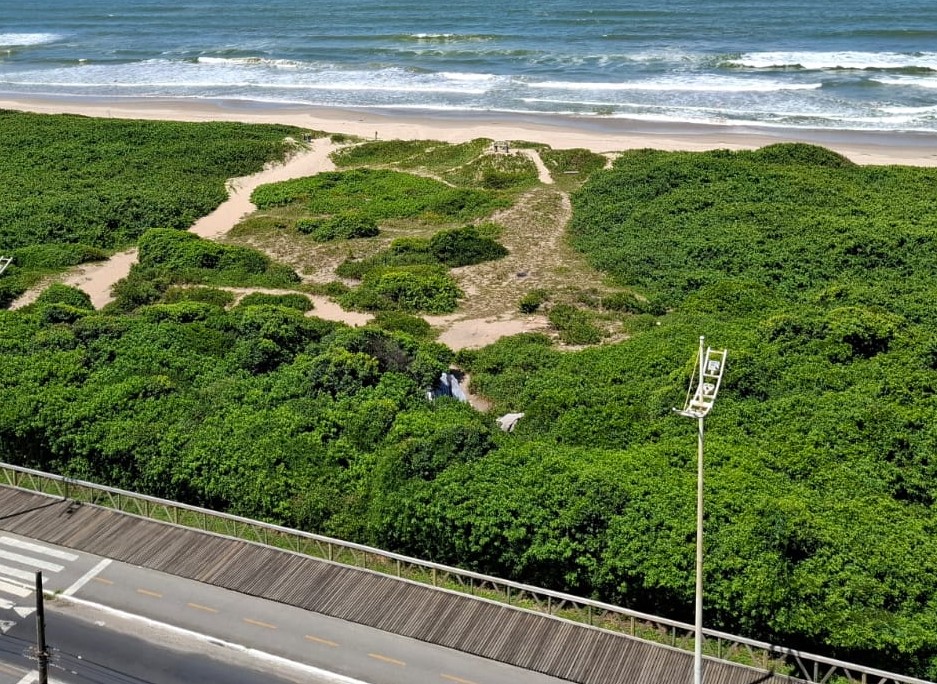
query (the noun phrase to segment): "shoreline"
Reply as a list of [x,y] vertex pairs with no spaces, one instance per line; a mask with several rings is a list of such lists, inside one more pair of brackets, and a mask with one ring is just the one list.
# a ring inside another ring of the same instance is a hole
[[753,149],[780,142],[801,142],[825,146],[860,164],[937,166],[937,133],[789,128],[645,121],[632,119],[561,115],[370,108],[352,109],[240,100],[149,98],[112,98],[46,95],[28,96],[0,92],[0,109],[50,114],[74,114],[103,118],[193,121],[236,121],[246,123],[286,124],[304,128],[381,139],[433,139],[458,143],[480,137],[545,143],[556,149],[583,147],[602,154],[630,149],[651,148],[672,151],[700,151],[716,149]]

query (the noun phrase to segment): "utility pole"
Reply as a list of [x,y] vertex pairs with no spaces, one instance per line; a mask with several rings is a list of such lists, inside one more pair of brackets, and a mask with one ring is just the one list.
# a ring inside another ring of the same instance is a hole
[[36,608],[37,632],[38,684],[48,684],[48,666],[49,654],[46,646],[45,635],[44,604],[42,572],[37,570],[35,579],[36,585]]

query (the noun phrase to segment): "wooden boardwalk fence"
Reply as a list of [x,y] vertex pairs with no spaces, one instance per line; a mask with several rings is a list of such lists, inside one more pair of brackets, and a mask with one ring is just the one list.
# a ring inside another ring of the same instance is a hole
[[[0,484],[9,487],[0,496],[0,529],[319,612],[585,684],[638,684],[691,682],[693,625],[334,539],[10,465],[0,464]],[[822,683],[859,682],[866,684],[935,684],[929,682],[705,629],[706,681],[715,684],[745,684],[802,681]]]

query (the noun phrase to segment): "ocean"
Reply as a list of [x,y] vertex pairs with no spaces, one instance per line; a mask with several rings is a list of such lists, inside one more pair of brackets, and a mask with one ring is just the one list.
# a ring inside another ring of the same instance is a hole
[[937,131],[937,4],[931,0],[692,0],[461,0],[456,3],[404,0],[3,0],[0,15],[0,93],[17,97],[52,95],[213,99],[323,106],[614,117],[638,120],[854,130]]

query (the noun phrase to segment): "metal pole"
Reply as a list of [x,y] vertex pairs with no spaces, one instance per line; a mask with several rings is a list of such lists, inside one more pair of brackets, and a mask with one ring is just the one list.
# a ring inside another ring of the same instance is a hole
[[[703,461],[704,447],[704,416],[699,416],[698,423],[697,502],[696,539],[696,575],[695,598],[695,632],[694,665],[694,684],[702,684],[703,602],[703,513],[704,479]],[[700,376],[700,382],[703,382],[704,364],[704,338],[701,335],[699,352]]]
[[44,601],[42,586],[42,575],[41,571],[36,571],[36,604],[37,634],[38,684],[48,684],[48,663],[49,655],[46,647],[45,636]]

